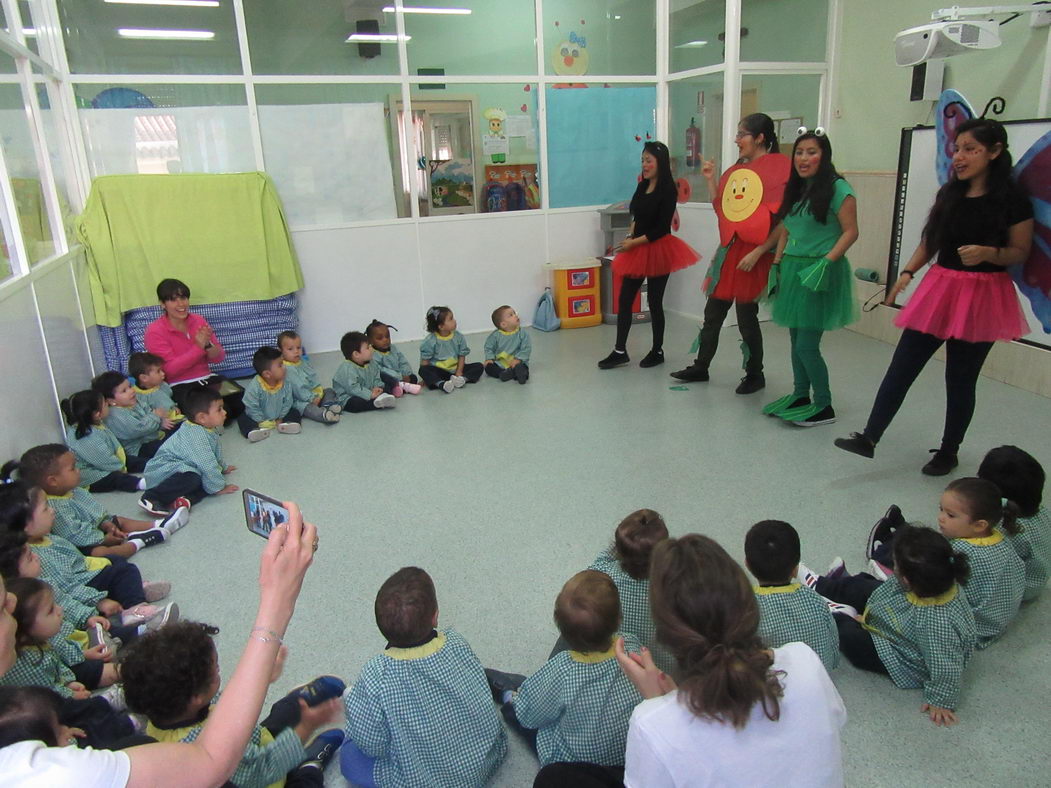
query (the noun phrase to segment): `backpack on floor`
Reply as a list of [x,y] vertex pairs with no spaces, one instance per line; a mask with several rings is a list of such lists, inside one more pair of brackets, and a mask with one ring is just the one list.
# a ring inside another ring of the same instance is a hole
[[504,188],[505,192],[506,210],[511,211],[526,210],[528,207],[525,190],[521,183],[512,181],[506,184]]
[[561,325],[561,320],[556,316],[554,300],[552,295],[551,288],[546,288],[538,302],[535,312],[533,322],[533,328],[547,332],[559,330]]

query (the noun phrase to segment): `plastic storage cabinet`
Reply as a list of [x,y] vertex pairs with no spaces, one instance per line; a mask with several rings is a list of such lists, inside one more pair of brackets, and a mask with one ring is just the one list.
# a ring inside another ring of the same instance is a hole
[[600,261],[596,258],[587,258],[582,260],[555,262],[545,264],[544,268],[550,271],[553,277],[553,287],[556,313],[562,322],[562,328],[578,328],[598,325],[602,323],[602,308],[600,290]]

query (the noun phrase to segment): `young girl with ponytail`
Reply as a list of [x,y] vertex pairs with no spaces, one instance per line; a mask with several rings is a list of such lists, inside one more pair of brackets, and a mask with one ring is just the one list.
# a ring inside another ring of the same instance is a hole
[[66,441],[76,458],[76,466],[81,470],[81,484],[94,494],[117,490],[132,492],[145,488],[141,478],[128,473],[128,457],[118,438],[105,426],[104,421],[108,413],[108,406],[102,394],[91,389],[76,393],[61,402],[61,408],[68,425],[66,432]]

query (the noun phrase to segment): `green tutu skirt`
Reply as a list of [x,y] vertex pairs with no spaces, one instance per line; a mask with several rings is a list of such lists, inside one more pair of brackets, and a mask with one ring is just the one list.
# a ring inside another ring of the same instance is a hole
[[774,322],[785,327],[815,330],[833,330],[857,321],[858,313],[850,265],[845,256],[832,263],[823,258],[802,257],[785,254],[779,266],[779,279],[772,306],[772,318]]

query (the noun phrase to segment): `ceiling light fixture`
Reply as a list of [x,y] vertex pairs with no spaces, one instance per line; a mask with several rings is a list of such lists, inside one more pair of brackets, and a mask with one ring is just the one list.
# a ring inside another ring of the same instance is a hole
[[220,4],[219,0],[104,0],[104,2],[114,4],[124,4],[158,6],[173,6],[196,7],[218,7]]
[[[473,10],[466,8],[448,8],[426,7],[414,7],[404,6],[399,12],[404,13],[436,14],[451,15],[470,15]],[[385,13],[395,13],[399,11],[395,6],[386,6],[381,10]]]
[[400,37],[396,34],[353,33],[345,41],[345,43],[371,42],[374,43],[395,43],[400,40],[409,41],[412,37],[407,35]]
[[120,37],[132,39],[175,40],[211,40],[215,38],[215,32],[202,30],[153,29],[125,28],[119,28],[117,32]]

